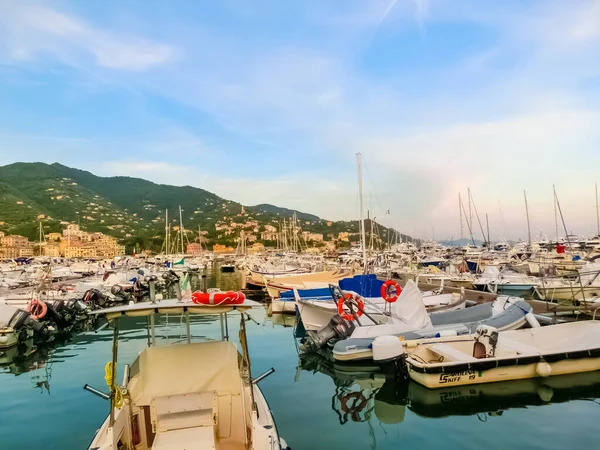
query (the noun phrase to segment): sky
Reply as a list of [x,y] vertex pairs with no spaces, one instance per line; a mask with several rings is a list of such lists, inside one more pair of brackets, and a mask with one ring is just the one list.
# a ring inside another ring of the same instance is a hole
[[[492,240],[528,238],[523,191],[527,191],[532,233],[555,236],[553,185],[557,192],[567,231],[588,237],[596,233],[595,183],[600,181],[600,0],[321,0],[317,2],[278,0],[163,1],[101,0],[40,2],[0,0],[0,165],[21,161],[57,162],[105,176],[122,175],[142,177],[160,183],[197,186],[246,205],[268,203],[309,212],[334,221],[359,218],[356,153],[363,154],[364,203],[371,216],[412,236],[441,240],[460,237],[458,196],[460,192],[466,207],[468,187],[482,222],[487,213]],[[474,217],[474,238],[482,239]]]

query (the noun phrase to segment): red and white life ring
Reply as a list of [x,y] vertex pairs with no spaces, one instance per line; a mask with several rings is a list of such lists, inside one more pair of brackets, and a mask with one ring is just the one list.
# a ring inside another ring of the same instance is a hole
[[[387,302],[392,303],[396,301],[400,295],[402,291],[402,289],[396,281],[392,280],[386,280],[381,287],[380,292],[381,297]],[[390,294],[390,290],[393,286],[394,292],[393,296]]]
[[[355,296],[350,293],[346,293],[343,297],[339,299],[337,303],[338,313],[343,318],[348,321],[352,321],[359,318],[363,314],[364,306],[364,301],[359,295]],[[354,314],[350,314],[343,309],[347,301],[352,303],[356,306],[357,310]]]
[[244,293],[240,292],[217,292],[205,293],[199,291],[192,293],[192,302],[198,304],[219,306],[220,305],[235,305],[242,304],[245,299]]
[[32,319],[37,320],[44,318],[47,312],[47,306],[45,302],[36,299],[32,299],[27,305],[26,310],[30,315]]

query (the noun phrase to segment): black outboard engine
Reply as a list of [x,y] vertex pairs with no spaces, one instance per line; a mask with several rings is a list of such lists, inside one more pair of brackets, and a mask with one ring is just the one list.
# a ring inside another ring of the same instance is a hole
[[356,327],[354,321],[349,321],[338,315],[334,315],[326,326],[322,328],[314,334],[310,335],[302,348],[306,351],[315,351],[325,346],[333,339],[338,340],[342,340],[350,337]]
[[131,298],[130,296],[124,289],[121,285],[116,284],[112,286],[111,291],[111,295],[112,293],[118,299],[115,301],[127,301]]
[[47,341],[53,335],[55,331],[54,327],[50,326],[47,321],[40,321],[33,319],[27,311],[21,309],[15,308],[15,311],[8,323],[8,326],[16,330],[19,335],[19,341],[22,342],[34,336],[34,343],[38,343]]
[[173,270],[168,270],[162,274],[162,276],[166,283],[169,285],[176,282],[179,282],[180,278]]
[[100,291],[96,289],[90,289],[85,292],[83,297],[83,301],[91,305],[96,305],[102,308],[106,306],[109,300],[107,296]]

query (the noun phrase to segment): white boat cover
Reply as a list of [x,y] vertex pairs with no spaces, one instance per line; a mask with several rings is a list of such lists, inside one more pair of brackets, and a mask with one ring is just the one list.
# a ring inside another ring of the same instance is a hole
[[241,384],[238,363],[239,355],[234,343],[223,341],[173,345],[165,347],[148,347],[141,354],[138,361],[139,369],[135,382],[131,384],[130,391],[131,399],[135,405],[150,405],[153,398],[169,395],[175,395],[188,393],[217,392],[221,395],[239,395],[241,391]]
[[406,324],[412,330],[416,330],[431,327],[432,323],[425,307],[422,294],[414,281],[409,280],[404,287],[401,294],[397,300],[393,305],[392,309],[395,317],[392,317],[392,323],[399,323]]
[[586,264],[582,267],[579,270],[581,282],[582,286],[600,286],[600,275],[598,274],[600,271],[600,262],[595,261]]

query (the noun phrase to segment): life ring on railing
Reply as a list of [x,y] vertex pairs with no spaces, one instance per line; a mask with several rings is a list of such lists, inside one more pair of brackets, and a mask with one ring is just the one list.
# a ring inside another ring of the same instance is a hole
[[[348,321],[352,321],[359,317],[363,314],[364,307],[364,303],[363,299],[350,293],[346,293],[343,297],[338,300],[337,304],[338,310],[338,314],[343,318]],[[356,300],[357,302],[356,307],[357,305],[357,310],[355,316],[351,314],[344,311],[344,306],[346,301]]]
[[[386,280],[381,287],[380,292],[381,297],[387,302],[392,303],[396,301],[399,297],[402,291],[402,289],[396,281],[392,280]],[[389,294],[389,290],[390,286],[394,288],[394,294],[392,295]]]
[[30,315],[32,319],[37,320],[44,318],[47,312],[48,307],[47,307],[46,303],[36,299],[32,299],[27,305],[26,310]]
[[236,305],[241,304],[245,301],[245,297],[244,293],[240,292],[216,292],[206,293],[199,291],[192,293],[192,302],[198,304],[219,306],[220,305]]
[[[362,393],[363,392],[352,392],[345,395],[338,397],[342,411],[347,414],[355,414],[359,413],[368,405],[368,401]],[[348,404],[351,399],[355,401],[350,405]],[[356,421],[355,419],[353,416],[353,420]]]

